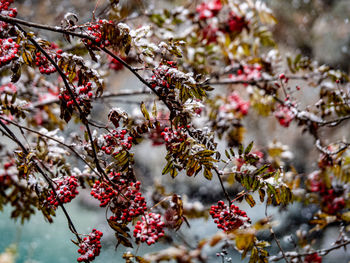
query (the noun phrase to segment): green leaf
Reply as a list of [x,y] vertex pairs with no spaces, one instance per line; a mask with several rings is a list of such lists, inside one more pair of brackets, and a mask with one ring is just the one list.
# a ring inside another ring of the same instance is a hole
[[261,202],[264,202],[265,194],[265,190],[263,189],[259,189],[259,197]]
[[204,177],[209,180],[211,180],[213,175],[212,174],[211,170],[206,168],[204,170]]
[[259,175],[263,173],[264,171],[268,169],[270,165],[266,164],[264,165],[255,172],[254,173],[254,174]]
[[249,261],[249,263],[255,263],[257,262],[259,258],[258,253],[258,251],[256,247],[253,247]]
[[171,177],[174,178],[178,175],[178,170],[177,172],[176,168],[172,168],[170,172]]
[[244,150],[244,148],[242,144],[239,144],[238,151],[238,152],[240,156],[243,154]]
[[295,73],[296,72],[294,68],[293,67],[292,59],[289,57],[287,57],[287,62],[289,70],[293,73]]
[[248,194],[244,196],[246,197],[245,198],[246,202],[251,206],[249,207],[254,207],[256,203],[252,196],[253,195]]
[[164,175],[170,172],[171,168],[172,170],[173,165],[172,161],[168,161],[167,165],[165,166],[162,172],[163,176]]
[[150,120],[150,116],[148,112],[144,103],[145,102],[141,102],[140,109],[141,107],[141,111],[143,115],[148,121]]
[[252,149],[254,142],[252,141],[246,148],[244,153],[245,155],[249,154]]
[[265,180],[271,178],[273,175],[274,177],[275,172],[271,172],[264,174],[260,177]]
[[154,118],[155,120],[157,117],[157,109],[156,102],[155,100],[153,106],[152,111],[152,115]]

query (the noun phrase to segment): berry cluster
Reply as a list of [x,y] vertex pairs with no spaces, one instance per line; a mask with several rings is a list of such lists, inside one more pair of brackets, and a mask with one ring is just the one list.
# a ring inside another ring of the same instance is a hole
[[9,63],[17,57],[19,45],[17,43],[16,44],[12,38],[7,38],[9,39],[0,39],[0,67],[1,67]]
[[135,224],[134,234],[133,234],[136,239],[136,242],[145,242],[149,245],[151,245],[158,241],[158,239],[164,236],[164,223],[161,219],[161,215],[159,214],[154,213],[150,212],[142,217],[142,221],[138,221],[136,225]]
[[[115,71],[119,71],[119,70],[123,69],[123,64],[121,63],[117,60],[110,56],[108,56],[109,66],[109,68],[115,70]],[[126,59],[124,58],[120,58],[124,60]]]
[[205,20],[209,18],[211,18],[215,16],[219,13],[222,8],[222,5],[221,0],[213,0],[207,3],[201,3],[201,4],[197,6],[196,10],[199,16],[200,21],[201,20]]
[[345,203],[344,197],[340,196],[338,196],[339,194],[334,189],[330,189],[325,193],[327,194],[322,195],[322,206],[325,212],[326,212],[333,215],[344,208],[346,204]]
[[[78,88],[73,87],[71,88],[74,94],[76,94],[75,100],[76,100],[79,105],[88,108],[91,102],[91,99],[93,95],[92,88],[92,83],[90,82],[85,83],[87,84],[77,87]],[[67,106],[67,108],[73,109],[74,104],[74,100],[71,96],[69,91],[67,89],[63,89],[58,97],[62,104]]]
[[17,9],[15,8],[9,8],[9,6],[15,1],[13,0],[1,0],[0,3],[0,14],[6,16],[12,17],[16,17],[17,15]]
[[331,188],[327,188],[326,184],[324,183],[320,177],[318,172],[313,172],[315,173],[311,173],[308,177],[309,188],[311,192],[314,192],[320,194],[321,198],[321,202],[322,210],[327,213],[330,214],[334,215],[345,207],[346,204],[343,195],[342,197],[343,193],[342,189],[336,190],[332,187]]
[[55,191],[57,195],[56,197],[55,194],[53,190],[50,191],[50,195],[47,199],[47,200],[51,206],[55,209],[58,207],[59,203],[67,203],[74,199],[78,193],[77,189],[79,185],[78,180],[75,176],[66,176],[62,178],[56,178],[55,177],[54,182]]
[[130,150],[132,146],[133,137],[127,135],[127,130],[123,129],[124,130],[113,130],[110,134],[104,135],[104,144],[101,148],[105,153],[109,155],[113,155],[117,154],[123,149]]
[[217,227],[225,231],[225,232],[234,230],[239,228],[242,226],[246,226],[249,222],[250,224],[250,219],[247,215],[245,211],[240,210],[238,207],[233,204],[232,203],[229,209],[226,205],[225,205],[223,201],[219,201],[217,205],[215,205],[211,206],[210,214],[214,220],[214,221],[217,225]]
[[162,63],[155,69],[153,70],[153,74],[151,79],[150,82],[152,88],[160,87],[163,90],[174,89],[175,85],[172,82],[174,75],[172,71],[171,70],[172,68],[177,69],[176,62],[174,61],[167,61],[165,65]]
[[275,110],[274,115],[278,120],[281,126],[288,127],[294,118],[295,118],[296,114],[293,110],[295,108],[291,105],[278,105],[277,109]]
[[248,81],[257,80],[261,79],[261,71],[262,69],[261,65],[257,64],[253,64],[255,65],[246,65],[240,66],[236,73],[237,74],[231,74],[230,73],[229,78],[235,81]]
[[100,253],[101,247],[101,242],[100,240],[103,235],[103,233],[95,229],[93,229],[91,233],[80,242],[78,252],[82,255],[76,260],[79,262],[90,262],[94,260]]
[[[134,218],[140,215],[143,215],[147,208],[146,202],[140,191],[141,184],[139,181],[133,182],[129,182],[125,176],[118,172],[111,172],[109,175],[109,180],[96,180],[91,190],[91,195],[100,201],[100,207],[104,207],[111,203],[112,210],[115,214],[108,219],[115,222],[130,222]],[[114,206],[118,209],[113,209]]]
[[310,255],[307,255],[304,259],[304,263],[322,263],[322,257],[317,254],[319,253],[314,253]]
[[[56,70],[56,69],[50,61],[44,55],[39,52],[36,53],[35,63],[39,68],[40,73],[45,74],[51,74],[57,71]],[[61,55],[63,51],[61,49],[57,50],[57,54],[54,53],[50,55],[57,63],[57,60],[61,58]]]
[[237,15],[233,12],[231,12],[227,21],[225,24],[225,32],[230,33],[240,33],[242,32],[244,28],[248,28],[248,23],[245,18],[246,17],[241,17]]
[[[102,30],[104,24],[108,24],[111,25],[114,23],[111,21],[104,20],[100,20],[96,23],[90,24],[90,25],[87,29],[87,34],[90,36],[94,38],[94,40],[98,45],[100,48],[106,47],[110,45],[110,41],[104,38]],[[84,44],[90,47],[95,47],[95,43],[92,41],[88,39],[83,39]]]
[[[17,9],[15,8],[9,8],[9,6],[15,1],[13,0],[1,0],[0,3],[0,14],[4,16],[7,16],[15,18],[17,15]],[[0,34],[4,32],[3,31],[9,28],[9,24],[5,22],[1,21],[0,22]]]
[[107,182],[96,180],[92,188],[90,193],[92,196],[100,201],[100,207],[104,207],[108,205],[111,200],[116,196],[118,195],[118,192],[117,191],[113,189],[114,188],[107,183]]
[[170,147],[173,145],[171,144],[182,142],[186,140],[187,136],[185,133],[185,130],[183,126],[181,126],[176,129],[172,129],[167,127],[165,128],[164,129],[162,133],[161,131],[161,135],[166,145],[166,147]]
[[116,210],[114,215],[109,218],[111,221],[118,222],[130,222],[134,218],[144,214],[147,209],[147,205],[145,199],[142,195],[140,191],[140,187],[141,183],[138,181],[134,182],[130,182],[128,186],[121,189],[117,199],[114,203],[118,209]]
[[101,180],[96,180],[91,190],[91,194],[92,196],[100,201],[100,207],[104,207],[115,197],[127,187],[128,183],[126,176],[118,172],[111,171],[109,174],[109,180],[104,179],[100,181]]
[[242,115],[246,115],[248,112],[249,107],[250,105],[249,101],[243,101],[238,94],[239,93],[233,92],[227,98],[227,103],[221,106],[219,109],[220,112],[229,113],[233,113],[238,112],[242,114]]

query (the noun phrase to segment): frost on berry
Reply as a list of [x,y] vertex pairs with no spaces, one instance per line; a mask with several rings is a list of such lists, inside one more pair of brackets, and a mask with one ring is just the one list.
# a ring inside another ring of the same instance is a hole
[[168,127],[164,128],[163,132],[161,132],[161,135],[165,143],[167,148],[172,147],[174,147],[173,143],[174,144],[179,143],[185,141],[187,137],[187,135],[185,132],[185,131],[184,127],[179,127],[176,129],[172,129]]
[[221,117],[225,119],[230,119],[229,116],[223,116],[232,114],[239,113],[242,115],[246,115],[250,106],[250,105],[249,101],[246,101],[242,100],[237,92],[232,92],[227,98],[227,102],[221,106],[219,107],[220,117]]
[[[55,192],[52,190],[51,189],[50,194],[47,199],[49,205],[55,209],[59,206],[60,203],[68,203],[78,195],[78,191],[77,189],[79,185],[78,180],[75,176],[65,176],[65,177],[53,179],[53,183],[55,190]],[[56,191],[57,196],[54,195]]]
[[10,63],[13,60],[17,58],[19,46],[12,38],[8,38],[6,39],[0,39],[0,68],[5,65]]
[[142,217],[142,220],[137,222],[135,226],[134,232],[134,236],[136,240],[137,243],[141,242],[145,242],[149,245],[151,245],[157,242],[159,238],[163,237],[164,235],[164,223],[161,219],[161,215],[159,214],[154,213],[150,212]]
[[[48,60],[46,56],[45,56],[39,52],[36,53],[35,62],[36,66],[38,66],[40,73],[49,75],[57,71],[56,70],[56,69],[52,63]],[[50,55],[52,59],[54,59],[57,64],[57,57],[52,55]]]
[[115,51],[121,52],[127,54],[130,48],[130,43],[127,42],[130,41],[130,30],[124,23],[115,24],[110,19],[110,21],[103,19],[101,19],[96,22],[86,23],[84,31],[91,39],[82,39],[82,41],[89,50],[96,50],[99,48],[103,48],[108,47]]
[[[110,45],[110,42],[106,37],[103,32],[103,28],[107,25],[111,25],[113,24],[112,21],[102,20],[97,21],[99,22],[89,24],[87,28],[87,34],[94,39],[95,42],[101,47],[105,47]],[[95,45],[92,41],[87,39],[83,39],[82,41],[86,46],[95,47]]]
[[218,225],[216,226],[226,232],[228,232],[243,227],[243,228],[249,226],[250,222],[250,218],[247,216],[246,212],[241,210],[236,206],[232,203],[230,207],[226,206],[223,201],[219,201],[217,205],[213,205],[210,210],[210,214],[214,220],[214,222]]
[[[11,0],[1,0],[0,3],[0,15],[4,16],[8,16],[14,18],[17,16],[17,9],[15,8],[9,8],[9,6],[15,1]],[[9,30],[10,27],[13,27],[8,24],[8,23],[1,21],[0,22],[0,36],[1,36],[7,33],[5,31]]]
[[111,172],[109,176],[111,180],[96,180],[91,190],[91,195],[100,201],[100,207],[104,207],[109,205],[110,209],[114,214],[108,219],[115,223],[126,223],[130,222],[134,218],[144,214],[147,209],[147,205],[145,199],[140,192],[140,188],[141,184],[139,181],[133,182],[129,182],[126,176],[122,175],[121,173]]
[[289,127],[290,124],[295,117],[296,115],[293,109],[295,109],[291,106],[285,105],[278,105],[277,109],[275,110],[274,115],[278,120],[281,126],[288,127]]
[[130,182],[127,187],[123,188],[120,192],[117,199],[111,204],[111,209],[115,214],[108,219],[112,221],[119,223],[126,223],[130,222],[135,218],[139,216],[144,214],[147,209],[147,205],[145,199],[142,195],[140,191],[140,187],[141,183],[138,181],[134,182]]
[[159,66],[154,69],[153,70],[153,74],[151,80],[149,81],[152,87],[153,88],[157,90],[158,92],[163,91],[161,92],[166,93],[175,88],[175,71],[171,70],[173,69],[177,69],[176,62],[174,61],[168,61],[164,64],[162,63],[161,62]]
[[261,79],[262,75],[262,69],[261,65],[257,64],[252,64],[254,65],[245,65],[241,66],[241,64],[235,74],[230,74],[229,77],[231,79],[234,81],[250,81],[257,80]]
[[103,235],[103,233],[95,229],[93,229],[91,233],[87,236],[83,238],[79,244],[79,247],[78,252],[82,255],[78,257],[77,261],[80,262],[89,262],[94,261],[95,257],[99,256],[101,248],[101,242],[100,240]]
[[213,0],[206,3],[202,3],[196,7],[196,10],[199,16],[199,19],[203,20],[206,19],[211,18],[218,14],[222,8],[222,5],[221,0]]
[[130,150],[132,146],[133,137],[128,135],[128,131],[125,129],[120,130],[114,129],[116,130],[112,130],[109,134],[104,135],[103,140],[104,142],[101,148],[101,150],[105,152],[108,155],[115,155],[119,153],[120,151],[125,150]]

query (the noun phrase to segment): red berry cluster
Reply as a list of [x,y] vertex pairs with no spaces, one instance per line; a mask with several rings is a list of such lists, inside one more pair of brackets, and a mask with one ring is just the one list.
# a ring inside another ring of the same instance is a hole
[[141,183],[138,181],[134,182],[130,182],[128,186],[121,189],[117,199],[114,203],[118,208],[114,215],[109,218],[111,221],[120,222],[131,222],[133,218],[137,217],[144,214],[147,209],[147,205],[145,199],[142,195],[140,191],[140,187]]
[[101,180],[96,180],[92,188],[90,193],[92,196],[100,201],[100,207],[105,207],[114,197],[118,196],[118,193],[122,191],[126,186],[127,185],[127,181],[121,173],[113,171],[109,173],[109,181],[105,179]]
[[161,215],[159,214],[154,213],[150,212],[142,217],[142,220],[137,222],[136,226],[135,224],[134,234],[133,234],[136,239],[136,242],[145,242],[149,245],[151,245],[158,241],[158,239],[164,236],[164,223],[161,219]]
[[285,105],[278,105],[277,109],[275,110],[274,115],[278,120],[281,126],[288,127],[289,127],[290,124],[295,117],[296,115],[295,111],[293,109],[295,108],[291,105],[287,105],[289,104]]
[[322,263],[322,257],[317,254],[319,253],[314,253],[310,255],[307,255],[304,259],[304,263]]
[[[102,29],[104,24],[108,24],[112,25],[114,23],[111,21],[104,20],[100,20],[96,23],[90,24],[90,25],[87,29],[87,34],[92,37],[94,38],[94,40],[98,45],[100,48],[106,47],[110,45],[110,41],[106,39],[102,39],[104,38],[101,29]],[[88,39],[84,39],[82,40],[87,46],[94,47],[95,47],[95,43]]]
[[236,73],[237,74],[231,74],[230,73],[229,78],[235,81],[246,81],[257,80],[261,79],[261,72],[262,68],[261,65],[257,64],[253,65],[246,65],[240,66]]
[[175,61],[167,61],[166,64],[161,63],[157,68],[153,70],[153,73],[152,78],[150,81],[151,87],[154,88],[158,87],[164,90],[173,89],[174,89],[175,85],[171,82],[174,76],[172,72],[171,71],[172,68],[176,69],[177,68],[176,63]]
[[334,215],[345,207],[346,204],[343,195],[342,197],[343,192],[341,191],[336,191],[332,188],[327,188],[326,184],[323,182],[319,175],[319,172],[312,172],[308,177],[309,188],[311,192],[319,193],[322,199],[321,203],[322,209],[326,213]]
[[234,230],[239,228],[242,226],[246,226],[249,222],[250,224],[250,219],[247,215],[245,211],[240,210],[238,207],[233,204],[232,203],[229,209],[226,205],[225,205],[223,201],[219,201],[217,205],[215,205],[211,206],[210,214],[214,220],[214,221],[217,225],[217,227],[225,231],[225,232]]
[[90,262],[94,260],[100,253],[101,249],[101,242],[100,240],[103,235],[103,233],[102,232],[95,229],[93,229],[91,233],[80,242],[78,252],[82,255],[76,260],[79,262]]
[[[123,64],[121,63],[117,60],[110,56],[108,56],[109,64],[109,68],[115,70],[115,71],[119,71],[119,70],[123,69]],[[121,57],[121,59],[125,60],[125,58]]]
[[199,16],[199,20],[203,20],[214,17],[215,16],[219,13],[222,8],[222,5],[221,0],[213,0],[206,3],[201,3],[201,4],[197,6],[196,10]]
[[[80,106],[84,106],[88,104],[90,104],[91,99],[93,95],[92,88],[92,83],[90,82],[85,83],[87,84],[77,87],[78,88],[73,87],[71,88],[74,94],[76,94],[76,95],[75,99]],[[61,93],[58,97],[62,104],[67,106],[67,107],[72,109],[74,105],[74,100],[71,96],[69,91],[65,89],[66,90],[61,91]]]
[[130,150],[132,146],[133,137],[127,135],[128,131],[124,129],[122,130],[113,130],[110,134],[104,135],[104,140],[105,140],[104,144],[101,148],[106,154],[110,155],[110,154],[114,155],[119,153],[119,151],[123,149]]
[[112,186],[110,186],[108,182],[96,180],[92,188],[90,193],[92,196],[100,201],[100,207],[104,207],[108,205],[111,200],[112,199],[118,195],[118,191],[114,190]]
[[181,126],[176,129],[172,129],[167,127],[165,128],[164,129],[162,133],[161,131],[161,135],[166,145],[166,147],[169,147],[173,145],[171,144],[182,142],[186,140],[187,136],[187,134],[185,134],[185,130],[184,127]]
[[329,189],[326,193],[322,195],[322,206],[325,212],[326,212],[333,215],[344,208],[346,203],[345,202],[344,197],[340,196],[337,195],[340,194],[333,190],[335,189]]
[[[0,14],[4,16],[6,16],[13,17],[13,18],[17,16],[17,9],[15,8],[9,8],[9,6],[15,1],[13,0],[1,0],[0,3]],[[1,28],[5,25],[1,24],[0,27]]]
[[249,101],[243,101],[240,97],[237,92],[232,92],[227,98],[227,103],[223,105],[219,108],[219,111],[225,113],[233,113],[238,112],[242,114],[242,115],[246,115],[250,106],[250,105]]
[[78,193],[77,189],[79,185],[78,180],[75,176],[66,176],[62,178],[56,178],[54,179],[54,183],[55,191],[57,195],[57,198],[53,190],[50,191],[50,195],[47,199],[47,200],[51,206],[55,209],[58,207],[59,203],[67,203],[69,202],[76,197]]
[[[39,68],[40,73],[45,74],[51,74],[57,71],[56,70],[56,69],[50,61],[45,56],[40,53],[42,52],[37,52],[36,54],[35,63]],[[51,56],[57,63],[57,60],[61,58],[61,55],[63,51],[60,48],[58,51],[57,49],[57,54],[55,53],[51,54]]]
[[8,38],[6,39],[0,39],[0,67],[1,67],[9,63],[16,58],[16,57],[18,53],[18,48],[20,47],[17,43],[16,44],[12,38]]
[[246,17],[241,17],[237,15],[233,12],[231,12],[227,21],[225,24],[225,31],[228,33],[240,33],[242,32],[244,28],[248,28],[248,23],[245,18]]

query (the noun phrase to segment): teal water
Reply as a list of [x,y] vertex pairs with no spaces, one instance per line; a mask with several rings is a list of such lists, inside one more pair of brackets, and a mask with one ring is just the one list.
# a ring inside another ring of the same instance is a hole
[[[2,252],[11,244],[16,243],[18,247],[18,255],[16,263],[23,263],[27,261],[31,262],[42,263],[48,262],[53,263],[60,263],[75,262],[78,255],[77,250],[79,248],[70,241],[76,237],[68,230],[67,222],[61,210],[58,210],[53,224],[46,222],[41,214],[38,213],[31,218],[30,221],[26,221],[23,225],[10,219],[11,207],[6,207],[0,214],[0,251]],[[77,204],[72,203],[66,206],[68,211],[79,232],[84,233],[89,233],[93,227],[105,228],[99,225],[99,216],[103,211],[100,213],[94,213],[94,211],[88,210],[81,207]],[[106,262],[106,260],[118,257],[120,260],[107,261],[110,262],[123,262],[120,257],[113,247],[106,245],[102,251],[100,256],[94,262]]]

